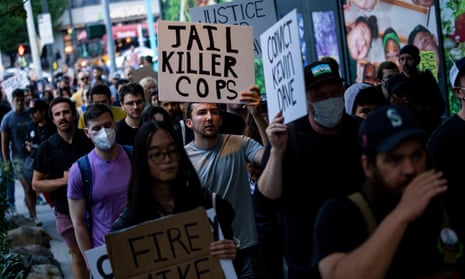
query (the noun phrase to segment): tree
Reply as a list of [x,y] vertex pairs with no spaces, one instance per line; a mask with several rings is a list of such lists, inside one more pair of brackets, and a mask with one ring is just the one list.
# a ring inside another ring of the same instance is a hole
[[[17,53],[17,48],[20,43],[28,42],[28,38],[26,20],[26,12],[24,9],[24,2],[29,0],[10,0],[6,1],[0,1],[0,19],[2,23],[0,26],[0,51],[9,55],[10,59],[10,65],[14,61]],[[48,0],[48,7],[54,27],[59,26],[58,18],[65,12],[67,6],[67,0]],[[42,13],[42,9],[41,0],[32,0],[31,4],[35,20],[35,26],[38,27],[37,20],[37,15]],[[39,34],[37,29],[35,34]]]

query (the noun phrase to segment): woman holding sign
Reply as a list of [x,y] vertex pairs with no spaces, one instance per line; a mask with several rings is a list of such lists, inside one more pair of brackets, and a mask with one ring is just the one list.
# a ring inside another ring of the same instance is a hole
[[207,209],[215,207],[219,222],[224,235],[225,239],[213,241],[210,245],[211,255],[223,259],[232,259],[236,257],[237,247],[233,241],[231,223],[234,218],[235,212],[230,204],[217,195],[213,196],[210,192],[202,188],[196,172],[173,128],[165,122],[158,122],[154,121],[145,124],[140,128],[135,138],[132,162],[132,175],[129,189],[128,204],[123,212],[113,225],[112,230],[117,230],[141,223],[145,221],[152,220],[168,215],[187,211],[202,206]]

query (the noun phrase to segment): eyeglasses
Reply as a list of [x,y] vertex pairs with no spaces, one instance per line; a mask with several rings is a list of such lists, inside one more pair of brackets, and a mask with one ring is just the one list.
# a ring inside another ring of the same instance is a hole
[[465,90],[465,88],[463,87],[453,87],[460,90]]
[[178,158],[179,154],[177,148],[172,148],[172,149],[165,151],[153,152],[155,153],[148,154],[148,158],[150,158],[154,163],[158,164],[163,163],[166,157],[167,157],[171,158],[169,159]]
[[135,105],[138,106],[143,104],[145,102],[142,100],[135,100],[137,101],[133,101],[125,102],[124,105],[131,107]]
[[87,80],[90,78],[88,77],[82,77],[80,80],[82,81]]

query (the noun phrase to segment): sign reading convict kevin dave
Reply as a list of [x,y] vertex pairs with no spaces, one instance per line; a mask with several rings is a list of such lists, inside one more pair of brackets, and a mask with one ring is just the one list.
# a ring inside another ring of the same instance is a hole
[[239,103],[240,92],[247,91],[250,86],[255,84],[253,45],[253,32],[251,26],[243,26],[219,24],[192,23],[169,21],[159,21],[158,27],[159,47],[159,67],[158,71],[159,83],[159,100],[164,101],[193,102]]
[[209,221],[205,209],[199,208],[193,210],[148,222],[126,229],[108,234],[105,237],[108,253],[115,278],[134,279],[176,279],[225,278],[218,259],[210,255],[209,246],[213,239]]
[[297,18],[297,11],[294,9],[271,27],[261,35],[261,43],[263,50],[263,63],[269,119],[271,121],[278,112],[282,112],[286,123],[287,123],[306,115],[307,111],[304,79],[302,58],[300,42],[299,29]]

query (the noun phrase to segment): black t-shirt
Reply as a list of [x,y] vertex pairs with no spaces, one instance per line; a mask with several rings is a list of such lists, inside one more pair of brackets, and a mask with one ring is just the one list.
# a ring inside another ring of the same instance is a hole
[[[283,161],[283,174],[282,178],[283,192],[281,198],[275,201],[261,202],[255,206],[269,206],[275,208],[259,208],[259,212],[277,212],[278,221],[283,224],[284,234],[283,240],[286,247],[285,257],[293,262],[306,278],[310,278],[310,264],[311,258],[313,225],[319,208],[327,199],[337,196],[345,196],[358,190],[364,179],[364,174],[360,162],[361,152],[358,140],[358,132],[361,119],[345,114],[341,122],[341,127],[335,135],[319,134],[311,128],[307,115],[288,124],[289,135],[286,152]],[[269,154],[269,144],[264,153]],[[268,159],[264,155],[263,164]]]
[[444,176],[447,180],[448,185],[448,189],[444,195],[445,203],[449,216],[452,229],[456,230],[463,244],[465,241],[465,169],[463,163],[465,156],[465,121],[455,114],[445,121],[443,125],[436,129],[430,137],[427,143],[427,150],[434,168],[443,172]]
[[[438,203],[434,202],[428,208],[422,216],[414,222],[410,223],[405,232],[388,270],[388,275],[384,278],[411,278],[415,276],[428,275],[439,272],[443,269],[443,259],[437,247],[441,226],[441,211]],[[312,262],[313,269],[317,269],[320,260],[333,253],[339,252],[348,253],[359,246],[368,239],[368,228],[360,210],[355,204],[346,197],[339,197],[327,201],[321,208],[317,216],[314,232],[314,250]],[[377,214],[375,209],[373,213],[379,225],[385,216]],[[384,252],[379,251],[380,254]]]
[[[54,179],[63,177],[63,172],[71,167],[71,166],[77,159],[91,151],[94,147],[92,142],[84,133],[82,129],[77,129],[71,144],[64,141],[56,132],[39,146],[34,162],[34,170],[48,175],[47,179]],[[67,198],[67,186],[61,187],[51,192],[52,200],[55,206],[55,210],[63,214],[69,214],[69,210]]]
[[123,119],[117,122],[117,129],[116,142],[122,145],[128,145],[133,146],[135,137],[137,133],[138,129],[139,128],[133,128],[126,124],[125,119]]

